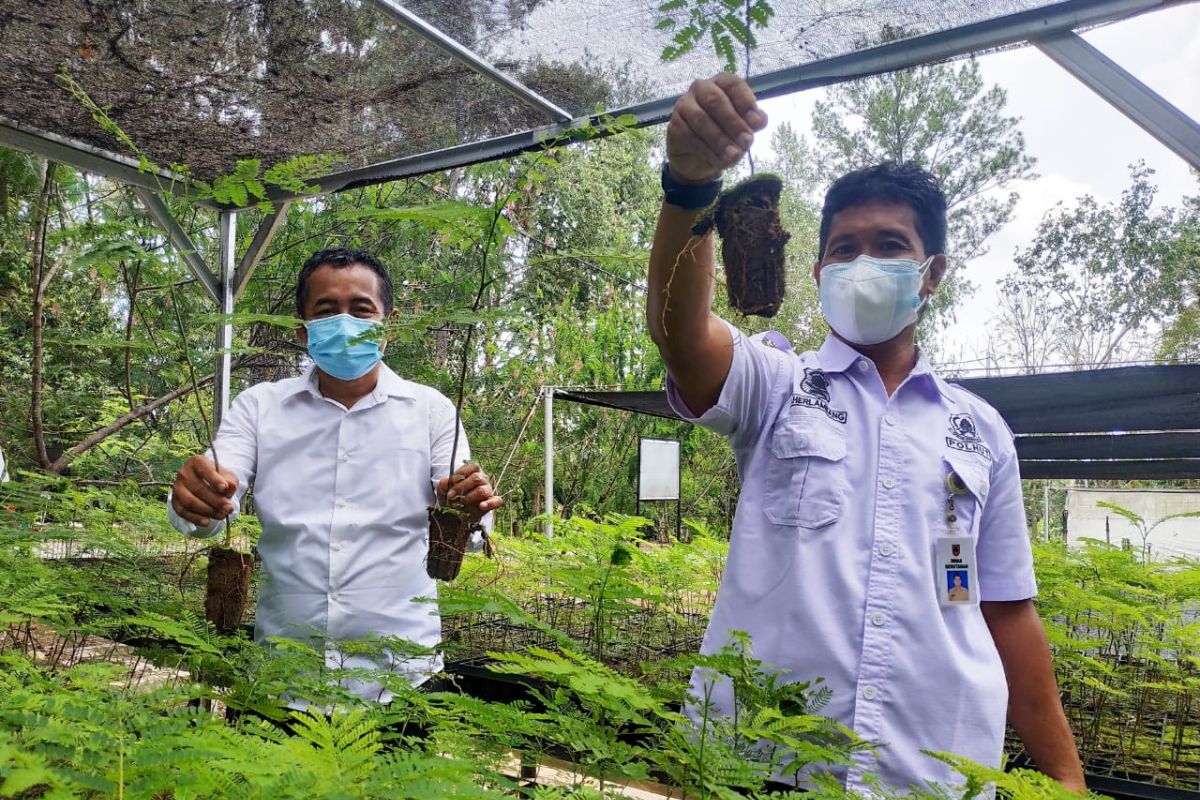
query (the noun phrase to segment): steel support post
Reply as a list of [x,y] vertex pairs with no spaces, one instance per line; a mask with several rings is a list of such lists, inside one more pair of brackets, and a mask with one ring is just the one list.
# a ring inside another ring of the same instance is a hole
[[285,200],[276,203],[273,209],[260,224],[249,247],[240,260],[234,274],[234,300],[239,299],[266,249],[285,220],[291,201]]
[[219,311],[223,316],[217,332],[217,361],[214,386],[213,437],[230,405],[230,387],[232,356],[233,326],[230,317],[234,313],[235,299],[236,251],[236,212],[224,211],[219,214],[219,270],[218,287]]
[[219,279],[208,267],[202,255],[187,233],[175,218],[166,204],[158,193],[141,187],[135,187],[135,191],[150,214],[167,235],[169,242],[180,255],[191,272],[214,302],[220,303]]
[[553,487],[554,469],[553,387],[544,387],[544,456],[545,466],[544,483],[545,511],[547,518],[544,527],[546,538],[553,538],[553,516],[555,511]]
[[1040,50],[1167,147],[1187,161],[1192,168],[1200,171],[1200,124],[1162,97],[1076,34],[1065,32],[1032,40]]

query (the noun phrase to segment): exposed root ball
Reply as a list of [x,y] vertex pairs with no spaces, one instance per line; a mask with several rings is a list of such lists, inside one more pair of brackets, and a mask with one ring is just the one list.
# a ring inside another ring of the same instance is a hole
[[221,634],[232,634],[241,623],[247,606],[253,563],[251,555],[227,548],[214,548],[209,553],[206,585],[205,614]]
[[464,555],[475,527],[465,513],[441,506],[430,506],[428,510],[429,524],[429,546],[426,562],[426,572],[432,578],[451,582],[459,573]]
[[741,182],[722,194],[718,200],[712,218],[699,222],[693,232],[704,234],[715,223],[722,242],[721,249],[730,306],[740,313],[772,318],[778,311],[785,296],[785,246],[791,235],[782,227],[779,215],[779,201],[783,181],[776,175],[762,174]]

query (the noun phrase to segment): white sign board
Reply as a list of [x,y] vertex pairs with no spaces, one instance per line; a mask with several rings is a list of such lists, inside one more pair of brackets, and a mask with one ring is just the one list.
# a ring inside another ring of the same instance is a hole
[[675,440],[667,440],[648,438],[639,438],[639,501],[664,500],[677,500],[680,496],[680,443]]

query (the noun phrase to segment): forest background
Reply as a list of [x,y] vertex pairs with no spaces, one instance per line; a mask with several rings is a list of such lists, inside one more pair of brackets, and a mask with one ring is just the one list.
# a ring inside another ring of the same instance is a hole
[[[297,374],[305,354],[278,316],[292,313],[294,278],[305,257],[323,246],[367,247],[392,269],[403,320],[385,358],[401,375],[455,395],[464,331],[477,327],[468,361],[464,419],[476,458],[494,475],[509,500],[501,524],[515,526],[544,510],[538,395],[544,387],[661,388],[663,368],[643,328],[644,275],[657,207],[661,132],[652,130],[557,146],[546,153],[362,189],[295,204],[239,304],[233,389]],[[960,313],[982,292],[971,265],[1006,256],[989,250],[1016,216],[1040,169],[1003,87],[987,81],[980,62],[970,60],[907,71],[832,88],[816,98],[806,119],[787,113],[755,151],[756,167],[785,177],[791,295],[778,318],[738,322],[750,330],[782,330],[796,349],[818,346],[825,333],[810,277],[821,191],[839,173],[885,158],[918,160],[942,177],[951,205],[953,278],[922,325],[922,346],[952,375],[984,367],[1032,372],[1150,361],[1193,361],[1200,347],[1200,320],[1195,301],[1200,284],[1200,192],[1193,186],[1177,203],[1157,202],[1155,172],[1131,157],[1125,189],[1118,201],[1081,195],[1049,210],[1011,256],[1012,271],[981,293],[992,299],[984,355],[963,358]],[[163,496],[181,460],[207,444],[208,381],[218,316],[130,189],[13,151],[1,150],[0,169],[0,438],[11,470],[67,474],[82,484],[118,485],[148,497]],[[715,531],[727,531],[738,486],[732,455],[718,437],[681,424],[559,404],[555,510],[563,516],[634,511],[638,435],[666,436],[683,440],[683,515]],[[197,243],[214,241],[212,213],[181,204],[174,209]],[[247,161],[230,186],[252,194],[271,166]],[[620,102],[621,82],[580,76],[598,102]],[[492,242],[481,310],[472,312],[481,254]],[[243,248],[258,221],[252,212],[238,219]],[[1043,515],[1040,492],[1028,492],[1031,525]],[[191,402],[193,369],[200,377],[201,403]],[[1058,519],[1063,487],[1058,485],[1049,519]],[[500,210],[503,224],[489,230],[492,209]]]

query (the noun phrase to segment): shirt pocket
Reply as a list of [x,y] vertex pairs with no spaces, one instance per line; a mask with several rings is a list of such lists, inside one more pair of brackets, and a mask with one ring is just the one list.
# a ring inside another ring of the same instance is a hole
[[978,536],[980,519],[986,502],[990,486],[990,470],[968,455],[955,452],[943,455],[943,498],[948,493],[950,486],[950,474],[957,474],[965,493],[954,495],[954,513],[956,517],[955,529],[960,534]]
[[764,512],[768,520],[776,525],[819,528],[829,525],[840,516],[845,490],[846,433],[816,420],[788,418],[777,424],[771,434],[766,466]]

